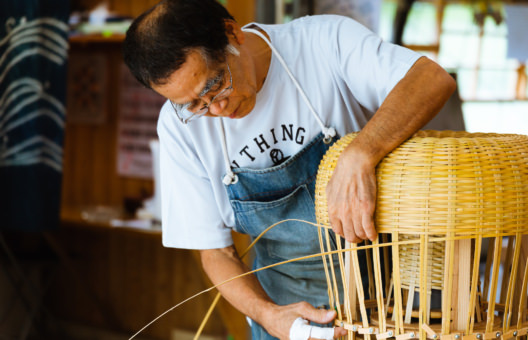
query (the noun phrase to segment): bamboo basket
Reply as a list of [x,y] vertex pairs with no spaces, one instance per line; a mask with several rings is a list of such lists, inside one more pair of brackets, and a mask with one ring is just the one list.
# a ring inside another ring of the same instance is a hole
[[[420,131],[386,156],[376,169],[378,187],[375,218],[379,238],[371,244],[359,245],[347,243],[338,256],[324,257],[324,262],[339,261],[342,273],[327,273],[330,301],[338,311],[337,324],[349,330],[349,339],[361,336],[378,339],[395,338],[399,340],[417,338],[469,339],[474,340],[507,339],[527,335],[528,233],[528,137],[520,135],[472,133],[447,131]],[[319,224],[330,226],[328,215],[325,189],[342,151],[357,135],[351,134],[342,138],[328,150],[319,167],[316,186],[316,216]],[[357,253],[359,249],[366,249],[370,265],[366,274],[359,265]],[[369,287],[363,287],[361,276],[368,277]],[[342,287],[338,287],[335,275],[342,275]],[[321,244],[322,251],[329,251],[327,245]],[[369,299],[364,294],[370,290]]]

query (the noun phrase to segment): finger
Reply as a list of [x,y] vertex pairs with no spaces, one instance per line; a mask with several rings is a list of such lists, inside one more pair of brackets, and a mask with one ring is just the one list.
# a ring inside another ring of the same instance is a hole
[[334,337],[335,339],[348,335],[348,334],[347,330],[342,327],[335,327],[334,330]]
[[352,214],[353,226],[352,226],[354,231],[356,235],[360,240],[364,240],[366,237],[366,235],[363,229],[362,224],[362,218],[363,212],[361,208],[360,204],[354,204],[355,209],[354,210]]
[[[350,242],[357,242],[358,239],[353,227],[352,212],[349,206],[341,206],[337,213],[332,216],[331,224],[332,222],[332,228],[335,232],[337,234],[344,238]],[[337,231],[333,224],[335,224],[338,226]]]
[[[357,236],[360,240],[364,240],[368,237],[367,236],[363,227],[362,218],[362,216],[358,216],[354,218],[354,230]],[[359,213],[356,215],[360,215]]]
[[292,340],[306,340],[310,338],[311,328],[311,327],[308,323],[308,321],[300,317],[297,317],[299,318],[295,319],[290,329],[289,335],[289,339]]
[[343,232],[343,228],[340,220],[339,219],[332,216],[329,217],[329,218],[332,229],[334,232],[336,234],[342,237],[346,237],[345,236]]
[[345,235],[342,235],[347,241],[353,243],[357,243],[362,241],[362,239],[358,237],[354,227],[354,223],[351,212],[350,214],[346,216],[346,219],[343,219],[342,230],[343,228],[343,234]]
[[354,223],[351,221],[350,221],[347,228],[345,230],[345,238],[348,242],[353,243],[360,243],[362,240],[357,234],[355,231],[354,227]]
[[377,237],[377,232],[374,224],[373,217],[374,216],[365,214],[364,216],[363,214],[363,219],[362,224],[367,237],[370,241],[374,241]]
[[331,327],[318,327],[309,325],[308,321],[300,317],[294,321],[291,328],[289,336],[290,340],[305,340],[312,339],[329,340],[334,339],[336,334],[341,334],[339,331],[336,333],[335,329]]
[[363,216],[363,227],[366,234],[369,240],[373,241],[376,239],[377,235],[374,222],[374,215],[376,206],[377,186],[375,177],[371,177],[367,182],[367,186],[365,189],[367,199],[365,201],[365,212]]
[[330,327],[322,327],[310,326],[311,328],[310,339],[319,339],[330,340],[334,339],[334,335],[335,333],[334,328]]

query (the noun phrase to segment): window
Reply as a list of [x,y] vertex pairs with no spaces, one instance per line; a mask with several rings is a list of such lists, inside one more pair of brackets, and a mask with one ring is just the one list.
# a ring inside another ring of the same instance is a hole
[[[517,133],[528,134],[528,92],[526,88],[526,68],[517,60],[507,58],[508,37],[507,18],[501,2],[492,2],[484,8],[464,2],[450,2],[443,8],[443,15],[437,1],[416,1],[412,7],[407,20],[403,36],[403,41],[405,45],[421,52],[435,60],[447,70],[456,73],[459,93],[464,102],[462,107],[467,130],[473,132],[480,131],[484,132]],[[382,9],[380,33],[385,40],[391,40],[392,24],[397,5],[397,1],[385,0]],[[477,23],[476,16],[482,20],[482,26]],[[479,15],[483,10],[487,15]],[[437,24],[442,17],[441,25]]]

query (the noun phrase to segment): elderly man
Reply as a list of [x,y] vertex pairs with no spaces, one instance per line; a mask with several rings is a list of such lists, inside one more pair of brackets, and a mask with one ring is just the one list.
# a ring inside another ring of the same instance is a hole
[[[168,99],[161,110],[158,127],[161,149],[162,212],[163,244],[168,247],[200,249],[203,266],[213,282],[218,283],[247,271],[232,245],[231,230],[249,234],[254,238],[272,224],[287,219],[314,221],[314,182],[319,162],[327,149],[338,137],[353,131],[361,132],[341,155],[327,189],[329,213],[333,231],[353,243],[377,237],[373,219],[376,195],[375,167],[382,158],[421,127],[439,111],[455,88],[454,80],[438,65],[410,50],[384,42],[370,31],[351,19],[333,15],[305,17],[282,25],[251,24],[241,27],[223,7],[213,0],[167,0],[160,3],[137,18],[128,31],[124,46],[125,62],[139,81]],[[288,338],[298,336],[290,329],[296,319],[301,318],[319,324],[330,323],[335,317],[335,311],[323,309],[329,299],[321,260],[305,260],[272,268],[231,282],[220,287],[222,295],[252,320],[253,339]],[[316,227],[304,223],[289,221],[267,232],[255,245],[255,268],[320,251]],[[337,328],[330,333],[337,337],[345,334],[343,329]],[[331,242],[341,242],[340,238],[334,235]],[[314,335],[321,338],[332,338],[332,335]]]

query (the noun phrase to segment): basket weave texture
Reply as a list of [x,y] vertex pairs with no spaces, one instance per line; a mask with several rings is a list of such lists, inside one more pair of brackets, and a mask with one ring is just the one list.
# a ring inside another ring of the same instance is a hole
[[[521,135],[473,133],[449,131],[420,131],[387,155],[377,167],[376,173],[378,186],[375,219],[377,231],[383,233],[398,232],[403,234],[444,236],[511,235],[518,233],[528,234],[528,136]],[[357,134],[349,134],[337,141],[327,152],[320,164],[316,184],[316,216],[319,223],[330,227],[327,208],[326,187],[337,163],[338,157],[348,144],[355,138]]]

